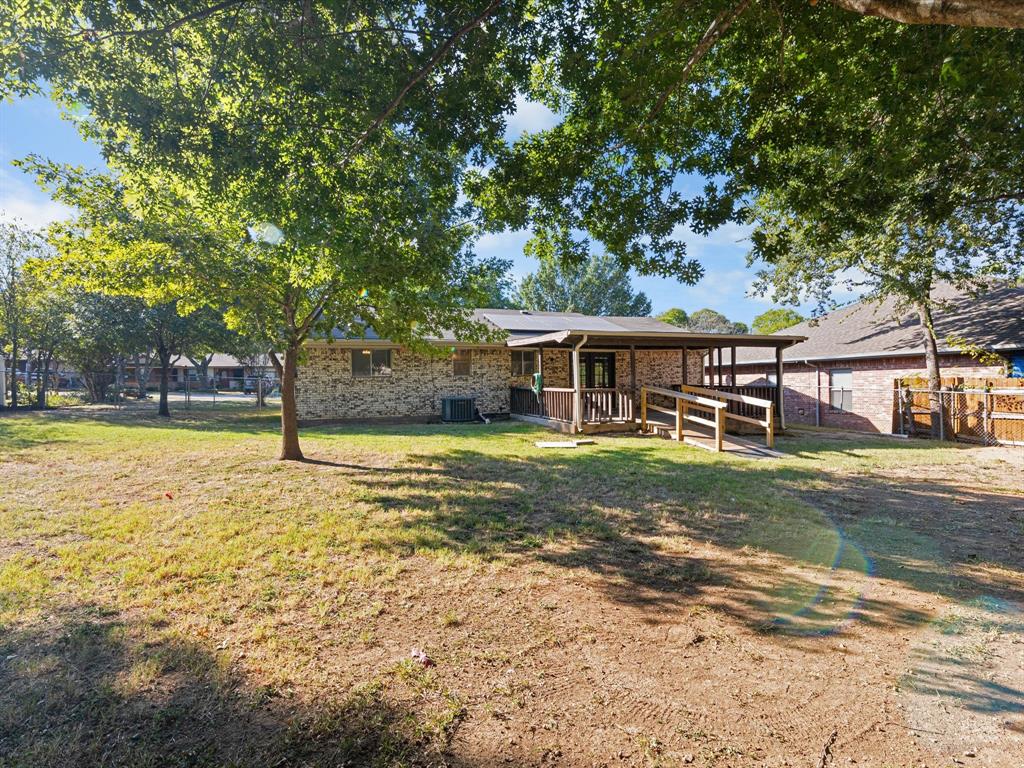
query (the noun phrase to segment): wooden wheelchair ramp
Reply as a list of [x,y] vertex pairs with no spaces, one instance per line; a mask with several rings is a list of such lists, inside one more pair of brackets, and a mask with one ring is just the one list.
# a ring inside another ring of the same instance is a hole
[[[716,452],[724,452],[749,458],[776,458],[783,455],[774,450],[774,403],[768,400],[696,387],[684,386],[678,391],[654,387],[641,388],[640,419],[641,431],[654,433]],[[726,420],[732,420],[763,429],[765,433],[764,444],[726,433]],[[729,412],[729,401],[764,410],[764,418]],[[666,407],[666,400],[673,407]]]
[[[781,458],[783,454],[760,443],[737,435],[725,434],[722,440],[722,452],[738,457],[758,459]],[[683,443],[714,452],[716,451],[714,430],[700,425],[685,425],[683,432]],[[647,429],[652,433],[666,439],[676,439],[676,425],[673,418],[661,414],[648,414]]]

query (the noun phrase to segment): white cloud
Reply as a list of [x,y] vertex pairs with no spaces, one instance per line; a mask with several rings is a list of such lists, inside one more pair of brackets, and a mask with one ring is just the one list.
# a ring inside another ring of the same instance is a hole
[[687,249],[687,254],[692,258],[700,259],[712,255],[718,250],[727,248],[734,253],[739,250],[745,253],[748,248],[747,243],[753,230],[752,226],[739,224],[732,222],[728,222],[706,235],[696,233],[686,225],[679,225],[672,231],[672,238],[685,242]]
[[28,229],[42,229],[55,221],[66,219],[73,215],[74,211],[66,205],[52,200],[22,177],[17,176],[6,170],[0,169],[0,220],[18,223]]
[[511,141],[518,139],[523,133],[535,133],[553,127],[560,122],[560,117],[542,104],[530,100],[520,94],[515,99],[515,112],[507,119],[506,138]]

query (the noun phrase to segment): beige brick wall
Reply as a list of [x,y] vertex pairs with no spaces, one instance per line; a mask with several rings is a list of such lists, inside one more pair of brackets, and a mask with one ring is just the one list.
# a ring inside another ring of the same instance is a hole
[[350,350],[329,344],[311,344],[306,347],[304,357],[299,366],[296,392],[299,420],[311,421],[380,418],[427,418],[441,414],[440,398],[447,396],[475,396],[477,406],[484,412],[507,411],[509,407],[509,387],[512,382],[510,350],[504,349],[473,349],[472,374],[467,377],[454,377],[451,358],[426,355],[401,348],[392,349],[392,372],[390,376],[363,378],[352,376]]
[[[875,359],[823,361],[815,364],[785,363],[783,374],[786,422],[794,424],[815,424],[816,414],[822,426],[886,433],[893,432],[894,396],[893,392],[894,380],[903,376],[926,375],[923,355],[919,357],[896,357]],[[829,370],[838,368],[853,370],[853,408],[851,412],[832,412],[829,399]],[[945,355],[940,357],[940,367],[944,376],[984,377],[1003,375],[999,366],[984,366],[965,355]],[[737,372],[737,383],[742,384],[764,384],[768,372],[774,373],[774,365],[766,366],[741,366]]]
[[[507,411],[509,407],[509,389],[511,385],[529,386],[531,377],[512,377],[511,372],[511,349],[474,349],[471,377],[454,377],[451,359],[426,355],[401,348],[392,348],[392,372],[390,376],[365,378],[351,376],[351,350],[330,344],[309,344],[300,363],[296,391],[299,419],[303,421],[323,421],[382,418],[428,418],[440,415],[440,398],[447,396],[475,396],[479,408],[485,412]],[[637,385],[669,387],[682,381],[681,350],[636,351]],[[543,359],[545,387],[572,387],[569,350],[545,349]],[[616,377],[619,388],[628,388],[631,381],[629,351],[616,351]],[[692,350],[689,354],[689,381],[700,382],[701,354]]]
[[[635,352],[637,369],[637,386],[655,386],[668,387],[682,382],[682,350],[639,350]],[[571,352],[566,349],[544,349],[543,354],[544,377],[545,387],[572,387],[570,362]],[[630,355],[628,350],[617,350],[615,364],[617,388],[628,388],[631,383]],[[702,352],[690,350],[688,354],[688,381],[692,384],[699,384],[701,380],[702,362]]]

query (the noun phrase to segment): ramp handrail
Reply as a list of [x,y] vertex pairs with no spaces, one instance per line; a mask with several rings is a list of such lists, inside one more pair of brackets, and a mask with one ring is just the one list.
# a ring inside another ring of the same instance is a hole
[[[770,400],[698,387],[683,385],[678,391],[657,387],[641,386],[641,431],[648,432],[647,413],[649,409],[675,416],[675,432],[677,441],[683,441],[686,420],[714,428],[714,442],[716,451],[722,452],[726,419],[752,424],[765,429],[767,447],[772,448],[774,444],[774,403]],[[729,400],[765,409],[765,420],[727,412]],[[648,403],[649,393],[674,399],[676,403],[675,410]],[[714,420],[691,414],[690,409],[712,411]]]

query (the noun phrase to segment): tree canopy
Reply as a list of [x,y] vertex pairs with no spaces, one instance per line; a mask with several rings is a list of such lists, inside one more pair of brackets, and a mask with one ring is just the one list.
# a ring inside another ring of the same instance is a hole
[[694,332],[709,333],[744,334],[749,332],[749,328],[744,323],[731,321],[724,315],[709,308],[703,308],[690,314],[687,324],[686,329]]
[[[545,36],[518,3],[488,3],[354,3],[182,2],[154,5],[42,2],[23,7],[4,27],[5,91],[31,92],[45,80],[53,97],[76,115],[83,134],[99,143],[116,178],[111,182],[86,178],[75,170],[38,167],[45,179],[75,204],[86,203],[92,225],[120,246],[135,242],[126,276],[140,292],[157,291],[189,308],[204,303],[228,308],[228,324],[263,333],[269,347],[282,351],[282,458],[300,458],[294,403],[294,377],[301,344],[310,335],[339,327],[356,334],[368,325],[393,341],[411,344],[447,328],[470,340],[485,332],[466,317],[466,308],[484,303],[492,265],[474,258],[469,246],[476,229],[472,206],[459,197],[469,162],[484,163],[504,141],[505,117],[529,71],[528,50]],[[166,232],[154,237],[156,222]]]
[[658,315],[656,319],[663,322],[683,328],[687,326],[689,319],[688,315],[682,308],[671,308]]
[[755,334],[771,334],[797,324],[807,319],[793,308],[772,308],[755,317],[752,323],[752,329]]
[[648,316],[651,310],[650,299],[642,292],[633,289],[629,273],[607,254],[593,255],[580,265],[565,265],[553,258],[543,258],[538,271],[525,277],[519,286],[517,302],[527,309],[543,311],[579,312],[590,315],[621,316]]

